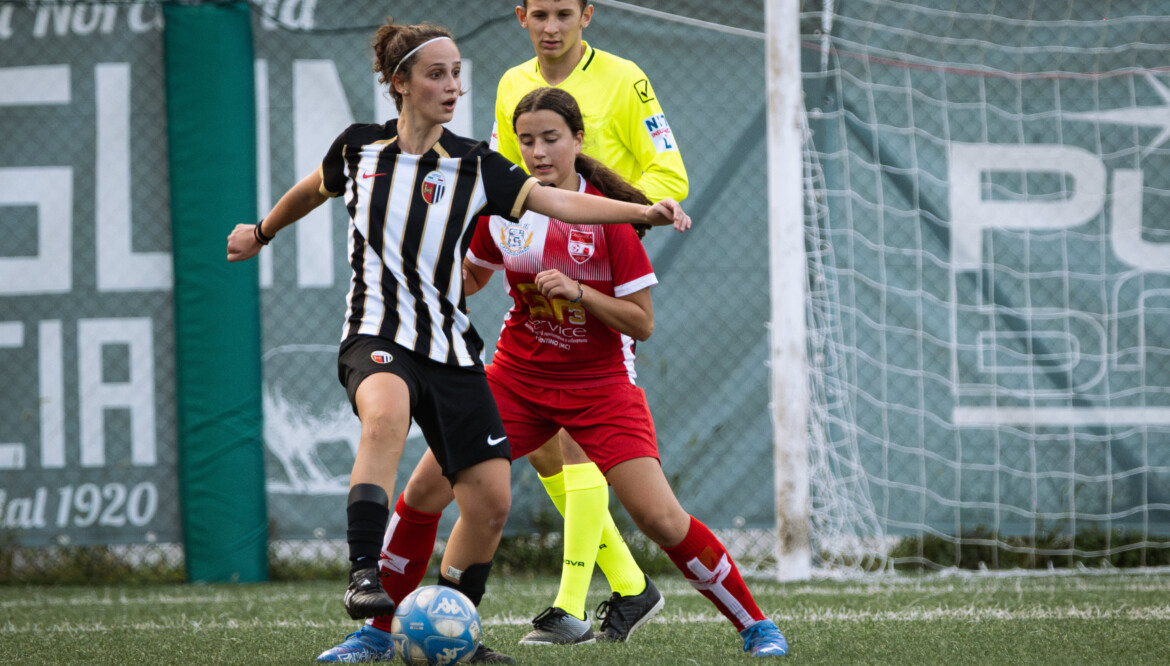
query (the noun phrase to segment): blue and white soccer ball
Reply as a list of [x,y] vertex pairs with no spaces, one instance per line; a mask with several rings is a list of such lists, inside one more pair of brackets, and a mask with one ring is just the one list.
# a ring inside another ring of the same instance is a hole
[[479,646],[481,627],[477,609],[467,596],[450,587],[433,585],[418,588],[401,601],[395,610],[391,630],[396,652],[407,664],[455,664],[468,661]]

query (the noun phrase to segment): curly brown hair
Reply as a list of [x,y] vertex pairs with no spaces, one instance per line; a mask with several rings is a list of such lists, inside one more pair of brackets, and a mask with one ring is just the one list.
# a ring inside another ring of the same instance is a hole
[[403,74],[407,74],[418,58],[418,53],[413,53],[404,62],[403,57],[424,42],[439,37],[446,37],[454,41],[452,33],[444,27],[426,22],[413,25],[403,25],[394,23],[393,17],[387,17],[386,23],[377,30],[372,41],[374,53],[373,64],[373,71],[379,74],[378,82],[386,84],[398,110],[402,110],[402,96],[395,89],[391,79],[396,70]]

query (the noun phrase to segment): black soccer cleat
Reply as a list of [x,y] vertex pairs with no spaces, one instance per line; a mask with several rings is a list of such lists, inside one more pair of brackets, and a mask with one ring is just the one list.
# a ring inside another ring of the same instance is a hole
[[376,564],[371,566],[350,570],[350,582],[344,596],[344,605],[350,617],[356,620],[388,615],[392,615],[395,610],[395,604],[382,587],[378,573],[378,568]]
[[601,602],[594,615],[601,621],[598,641],[626,641],[633,632],[658,613],[664,607],[664,599],[647,575],[645,591],[637,595],[623,596],[614,592],[609,600]]
[[577,618],[558,607],[549,607],[540,613],[533,621],[534,629],[518,642],[522,645],[569,645],[595,642],[595,636],[587,619]]

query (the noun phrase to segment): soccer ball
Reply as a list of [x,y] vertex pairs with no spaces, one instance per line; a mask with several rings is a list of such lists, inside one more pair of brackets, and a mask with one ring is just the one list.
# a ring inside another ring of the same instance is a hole
[[408,664],[454,664],[468,661],[479,645],[481,627],[477,609],[467,596],[450,587],[434,585],[417,588],[397,606],[394,614],[391,631],[397,654]]

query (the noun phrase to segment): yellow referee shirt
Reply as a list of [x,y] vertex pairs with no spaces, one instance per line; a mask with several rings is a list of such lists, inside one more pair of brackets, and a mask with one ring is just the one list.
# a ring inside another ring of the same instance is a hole
[[[605,164],[639,188],[654,202],[667,197],[682,201],[688,194],[688,178],[677,144],[647,77],[635,63],[591,47],[585,42],[585,52],[577,67],[558,87],[572,94],[582,111],[585,127],[583,152]],[[540,73],[537,58],[507,70],[499,82],[496,101],[493,143],[496,150],[515,163],[524,166],[513,126],[513,113],[517,104],[524,95],[537,88],[549,86]]]

